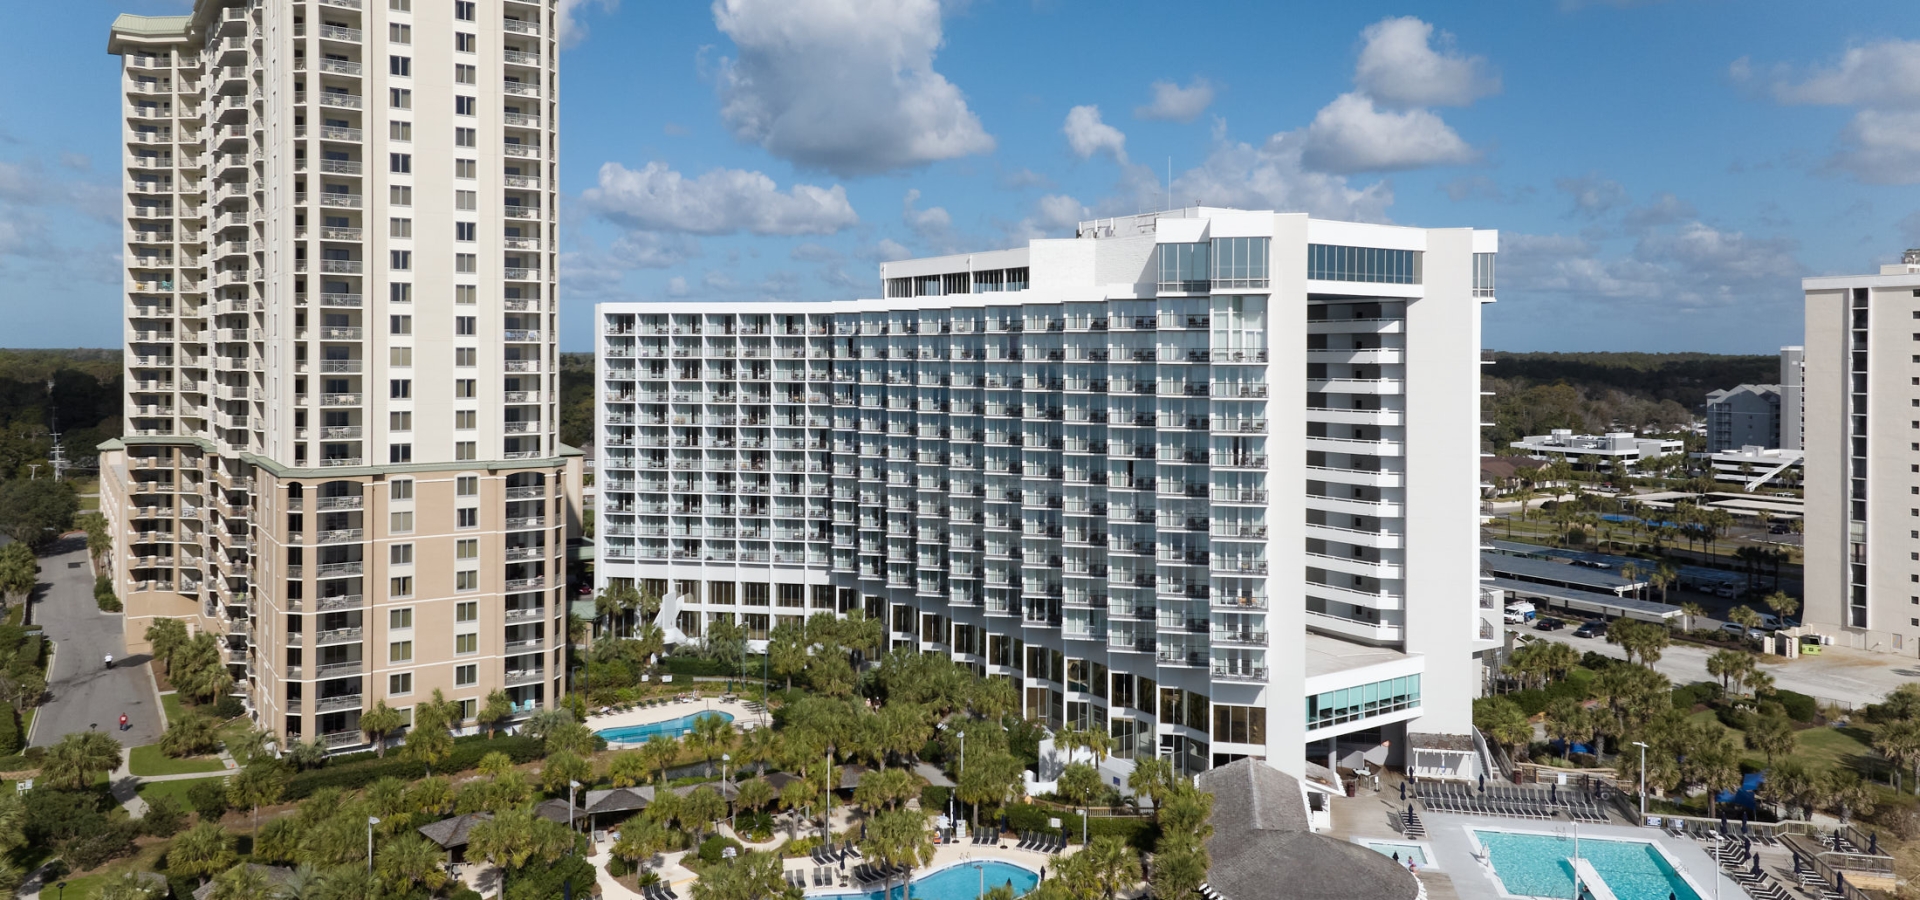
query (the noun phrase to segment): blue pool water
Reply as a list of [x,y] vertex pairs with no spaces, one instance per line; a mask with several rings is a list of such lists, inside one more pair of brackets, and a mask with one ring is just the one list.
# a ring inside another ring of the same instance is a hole
[[[976,900],[981,894],[982,882],[987,890],[1011,882],[1016,896],[1024,895],[1033,889],[1039,879],[1037,873],[1020,866],[996,860],[986,860],[979,863],[962,863],[913,880],[911,891],[912,900]],[[883,898],[883,891],[877,890],[865,894],[841,893],[808,895],[825,900],[901,900],[901,886],[896,882]]]
[[1432,868],[1430,862],[1423,847],[1421,845],[1369,840],[1363,843],[1369,848],[1385,856],[1394,857],[1403,866],[1412,861],[1422,869]]
[[715,711],[705,711],[661,722],[642,725],[628,726],[600,730],[595,733],[610,743],[643,743],[658,735],[666,735],[670,737],[679,737],[691,731],[696,720],[708,717],[717,717],[725,721],[732,721],[734,717],[730,713]]
[[[1489,853],[1495,872],[1508,894],[1537,897],[1571,897],[1573,893],[1573,842],[1570,837],[1475,830],[1475,836]],[[1701,900],[1660,851],[1647,842],[1583,839],[1579,843],[1580,857],[1588,861],[1620,900],[1666,900],[1670,893],[1679,900]]]

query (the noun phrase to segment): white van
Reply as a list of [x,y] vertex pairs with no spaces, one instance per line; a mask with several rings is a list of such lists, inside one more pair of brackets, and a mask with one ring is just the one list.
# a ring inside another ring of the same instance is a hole
[[1532,603],[1524,601],[1517,601],[1506,606],[1504,620],[1507,624],[1521,624],[1533,620],[1536,614],[1536,608]]

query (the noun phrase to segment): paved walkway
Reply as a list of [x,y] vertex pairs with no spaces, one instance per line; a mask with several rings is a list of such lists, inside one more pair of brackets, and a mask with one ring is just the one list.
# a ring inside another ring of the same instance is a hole
[[[1912,659],[1835,646],[1823,648],[1822,653],[1791,660],[1769,655],[1760,657],[1761,670],[1773,676],[1777,688],[1795,691],[1848,708],[1880,701],[1893,689],[1920,676],[1920,667]],[[1706,673],[1706,660],[1717,648],[1675,643],[1664,649],[1654,668],[1679,684],[1714,680]],[[1530,635],[1568,644],[1581,652],[1591,651],[1622,660],[1627,654],[1617,645],[1607,643],[1604,638],[1574,638],[1571,628],[1555,632],[1525,631]]]
[[[84,536],[62,538],[40,561],[43,591],[34,604],[33,616],[56,649],[48,681],[49,700],[35,714],[29,746],[50,746],[67,734],[97,728],[129,748],[157,741],[163,727],[145,656],[124,658],[123,615],[100,612],[92,595],[93,577],[86,557]],[[116,721],[123,712],[130,718],[129,730],[119,732]],[[103,660],[108,653],[116,657],[114,669],[104,669]]]

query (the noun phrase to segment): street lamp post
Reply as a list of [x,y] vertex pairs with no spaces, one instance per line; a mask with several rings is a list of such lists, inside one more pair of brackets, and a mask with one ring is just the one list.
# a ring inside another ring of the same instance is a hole
[[1645,824],[1647,820],[1647,807],[1646,774],[1645,770],[1646,762],[1646,752],[1649,746],[1645,742],[1635,741],[1634,745],[1640,748],[1639,784],[1640,804],[1639,808],[1641,823]]
[[728,824],[730,829],[734,828],[732,798],[728,793],[728,764],[730,760],[730,754],[723,753],[722,757],[723,765],[723,776],[721,786],[722,795],[727,799],[728,807]]
[[368,871],[372,873],[373,865],[373,832],[374,826],[379,825],[381,821],[378,817],[368,816],[367,821],[367,847]]
[[[964,773],[965,745],[965,732],[961,731],[956,733],[959,741],[960,753],[957,773],[963,777]],[[955,790],[950,792],[950,818],[957,816],[957,808],[953,805],[957,794],[957,784]],[[952,826],[952,833],[957,834],[957,819]]]
[[576,780],[569,780],[568,784],[569,790],[569,820],[568,824],[570,832],[575,830],[576,791],[582,784]]

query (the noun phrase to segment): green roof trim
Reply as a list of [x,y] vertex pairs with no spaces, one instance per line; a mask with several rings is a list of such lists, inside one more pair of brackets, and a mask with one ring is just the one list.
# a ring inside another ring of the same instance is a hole
[[564,443],[556,442],[556,450],[559,456],[563,458],[578,457],[585,456],[584,452],[579,449]]
[[191,26],[193,19],[192,15],[166,16],[146,16],[123,13],[117,16],[111,26],[112,32],[145,37],[184,36]]
[[95,446],[97,450],[110,452],[123,450],[127,447],[124,442],[117,438],[113,438],[102,442]]

